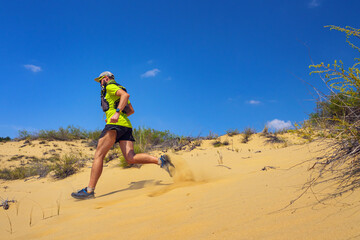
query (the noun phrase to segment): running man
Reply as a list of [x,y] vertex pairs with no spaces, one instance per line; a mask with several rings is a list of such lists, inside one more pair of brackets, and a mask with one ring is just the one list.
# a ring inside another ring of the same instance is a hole
[[99,77],[94,79],[101,84],[101,105],[106,115],[106,124],[100,136],[95,154],[88,186],[77,192],[73,192],[71,196],[77,199],[87,199],[95,196],[94,191],[103,169],[103,161],[106,155],[113,145],[118,142],[123,155],[128,164],[157,164],[168,172],[171,177],[170,167],[174,167],[170,160],[166,155],[162,155],[159,159],[153,156],[143,153],[135,154],[134,149],[134,138],[132,134],[132,126],[127,116],[134,114],[134,110],[129,100],[130,95],[129,95],[124,87],[115,82],[114,76],[110,71],[106,71],[99,75]]

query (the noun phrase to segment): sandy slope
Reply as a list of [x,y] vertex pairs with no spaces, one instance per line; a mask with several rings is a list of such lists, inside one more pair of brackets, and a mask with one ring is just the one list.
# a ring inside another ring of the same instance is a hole
[[[165,171],[154,165],[147,165],[137,169],[121,169],[110,164],[104,171],[96,190],[96,198],[91,200],[77,201],[70,197],[70,193],[85,186],[88,181],[90,169],[85,167],[82,172],[61,181],[55,181],[50,178],[10,181],[1,181],[0,185],[1,189],[0,196],[18,199],[18,203],[13,205],[6,211],[0,208],[0,239],[353,239],[360,238],[359,192],[322,204],[317,204],[314,194],[307,194],[290,206],[286,206],[301,193],[302,184],[308,179],[310,162],[290,169],[290,167],[319,155],[319,143],[303,144],[293,136],[287,135],[288,144],[265,144],[263,137],[253,136],[248,144],[240,144],[241,136],[230,137],[224,136],[220,140],[228,140],[231,145],[215,148],[211,145],[211,141],[204,141],[201,146],[189,152],[169,153],[176,166],[177,172],[172,180]],[[10,149],[10,145],[2,144],[0,148],[6,148]],[[266,172],[261,170],[266,166],[270,166]],[[221,155],[223,164],[218,165]]]

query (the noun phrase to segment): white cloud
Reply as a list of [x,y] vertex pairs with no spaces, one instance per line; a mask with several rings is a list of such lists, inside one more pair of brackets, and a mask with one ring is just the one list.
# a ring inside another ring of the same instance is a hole
[[311,0],[308,5],[309,8],[313,8],[321,6],[320,5],[320,0]]
[[251,101],[247,101],[247,103],[253,105],[257,105],[261,103],[260,101],[254,100],[249,100]]
[[24,65],[25,68],[35,73],[38,72],[42,71],[42,68],[39,66],[34,65],[30,64],[28,64]]
[[150,70],[141,75],[142,78],[155,77],[160,71],[160,70],[156,68],[152,70]]
[[285,122],[285,121],[277,119],[275,119],[269,122],[267,122],[267,126],[271,129],[279,130],[291,128],[292,125],[290,121]]

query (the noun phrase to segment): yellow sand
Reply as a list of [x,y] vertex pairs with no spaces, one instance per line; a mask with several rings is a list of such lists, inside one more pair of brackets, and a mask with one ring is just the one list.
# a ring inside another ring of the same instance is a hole
[[[264,138],[257,135],[252,137],[249,143],[241,143],[242,136],[238,135],[233,137],[222,136],[220,141],[229,140],[229,145],[216,148],[212,146],[212,140],[204,141],[201,146],[191,151],[183,151],[169,154],[177,167],[174,178],[170,178],[166,172],[155,165],[147,165],[137,169],[121,169],[114,163],[105,168],[96,189],[96,199],[81,201],[72,199],[70,193],[87,185],[91,168],[86,167],[79,173],[63,180],[54,180],[50,177],[40,179],[32,178],[27,181],[21,180],[0,182],[0,197],[19,200],[16,204],[11,204],[9,210],[0,209],[0,239],[182,239],[360,239],[359,191],[318,205],[314,194],[308,193],[288,207],[289,203],[301,194],[301,187],[309,177],[308,168],[312,166],[310,162],[291,168],[294,165],[319,156],[319,142],[307,143],[289,134],[284,136],[287,140],[286,144],[265,144]],[[11,154],[18,154],[19,142],[0,144],[1,164],[5,165]],[[31,155],[41,151],[37,142],[34,147],[23,147],[21,152]],[[71,151],[81,150],[88,155],[94,152],[78,141]],[[66,143],[51,142],[50,147],[54,143],[65,150]],[[267,166],[266,171],[261,170]]]

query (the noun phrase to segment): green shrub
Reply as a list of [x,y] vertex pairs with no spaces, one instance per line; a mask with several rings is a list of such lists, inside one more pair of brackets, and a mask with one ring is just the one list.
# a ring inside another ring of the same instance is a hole
[[286,141],[282,138],[278,137],[276,133],[272,134],[267,134],[266,136],[266,140],[265,142],[269,144],[270,142],[271,144],[278,143],[286,143]]
[[4,142],[11,141],[11,138],[7,136],[8,137],[0,137],[0,142]]
[[162,131],[157,130],[143,127],[133,128],[133,135],[136,141],[136,142],[141,149],[142,152],[150,150],[156,148],[171,148],[175,146],[178,146],[183,139],[183,138],[170,133],[168,130]]
[[265,125],[264,128],[261,133],[261,136],[267,136],[269,133],[269,129],[268,125]]
[[[317,175],[313,176],[314,181],[308,182],[308,189],[313,189],[312,187],[318,183],[331,181],[336,182],[338,187],[330,197],[338,196],[350,191],[353,191],[360,186],[360,85],[360,68],[359,70],[360,59],[355,58],[355,63],[350,67],[345,67],[342,61],[335,60],[333,64],[326,64],[322,63],[309,66],[314,69],[310,74],[319,74],[324,84],[328,89],[329,94],[323,94],[318,90],[319,99],[314,113],[310,114],[309,119],[302,124],[302,128],[297,130],[304,138],[311,139],[318,136],[324,136],[330,138],[334,138],[330,141],[325,141],[326,145],[324,156],[318,159],[312,168],[317,170]],[[346,33],[346,42],[359,53],[360,48],[352,43],[352,39],[360,39],[360,29],[349,27],[343,28],[335,26],[325,26],[331,29]]]
[[7,168],[0,170],[0,177],[1,179],[10,180],[22,179],[27,177],[36,175],[32,169],[28,167],[16,167],[15,169],[11,169]]
[[20,130],[18,134],[18,139],[22,140],[25,139],[33,139],[54,140],[67,141],[71,140],[84,139],[89,137],[89,135],[92,135],[92,132],[87,132],[87,131],[77,127],[71,125],[65,128],[61,127],[57,130],[41,130],[37,132],[30,133],[29,131],[25,130]]
[[[18,136],[18,140],[31,139],[53,140],[66,141],[77,140],[81,139],[85,139],[92,140],[88,142],[88,147],[96,147],[101,134],[102,130],[87,131],[80,128],[71,125],[65,128],[61,127],[57,130],[40,130],[36,132],[31,132],[24,130],[19,131]],[[133,128],[133,135],[137,143],[140,147],[142,151],[152,150],[156,148],[166,149],[171,148],[178,147],[188,143],[194,138],[188,137],[180,137],[175,135],[171,133],[167,130],[163,131],[143,127]]]
[[223,145],[222,144],[221,141],[217,140],[215,141],[211,144],[215,147],[219,147]]
[[226,140],[222,142],[218,140],[214,140],[216,141],[212,142],[212,145],[215,147],[228,146],[229,145],[229,141],[227,140]]
[[54,169],[54,177],[60,179],[66,178],[67,177],[77,172],[80,168],[84,166],[84,160],[79,157],[79,155],[72,153],[68,154],[66,154],[56,162],[53,171]]
[[211,131],[210,130],[208,136],[205,137],[206,140],[212,140],[218,138],[218,134],[216,134]]
[[10,180],[23,179],[29,177],[35,176],[44,177],[51,171],[51,166],[45,163],[37,163],[31,166],[23,166],[17,167],[13,169],[9,168],[7,168],[0,170],[0,179]]
[[[132,167],[132,164],[128,164],[126,160],[125,161],[125,157],[121,154],[120,158],[119,156],[119,162],[120,160],[119,166],[123,168],[128,168]],[[141,153],[143,152],[140,146],[141,145],[135,144],[134,146],[134,150],[135,154]]]
[[87,138],[93,140],[98,140],[101,134],[102,130],[96,130],[92,131],[87,131],[86,134]]
[[226,140],[222,142],[222,145],[227,146],[229,145],[229,141],[227,140]]
[[239,129],[236,129],[232,130],[234,129],[230,129],[226,131],[228,136],[232,136],[240,134],[238,130]]
[[43,139],[66,141],[72,140],[83,139],[87,138],[87,132],[84,130],[80,128],[75,127],[71,125],[66,128],[61,127],[57,130],[40,130],[38,134],[38,138]]
[[30,131],[24,130],[19,130],[18,133],[18,137],[20,140],[29,139],[34,135],[29,132]]
[[250,139],[251,135],[255,134],[256,132],[257,131],[249,127],[246,127],[243,132],[244,135],[242,141],[240,142],[245,143],[247,143]]

